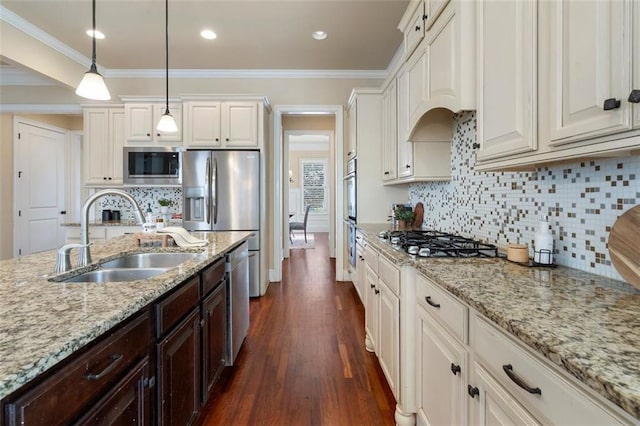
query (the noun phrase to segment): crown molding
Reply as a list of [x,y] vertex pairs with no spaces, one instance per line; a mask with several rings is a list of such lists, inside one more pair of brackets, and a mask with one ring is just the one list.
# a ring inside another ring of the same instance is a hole
[[[87,66],[91,64],[91,59],[34,25],[0,4],[0,20],[5,22],[62,54],[83,66]],[[103,67],[97,65],[100,72],[103,72]]]
[[62,114],[81,115],[83,111],[81,105],[65,104],[0,104],[0,113],[23,114]]
[[[291,79],[296,78],[303,79],[312,78],[335,79],[385,79],[388,74],[388,70],[293,70],[259,69],[254,70],[240,69],[169,69],[169,76],[173,78],[198,79],[225,79],[234,78],[247,79],[256,78]],[[165,69],[105,69],[103,73],[105,78],[165,78]]]
[[32,72],[25,71],[11,66],[0,66],[0,86],[49,86],[56,85],[50,79],[43,77]]

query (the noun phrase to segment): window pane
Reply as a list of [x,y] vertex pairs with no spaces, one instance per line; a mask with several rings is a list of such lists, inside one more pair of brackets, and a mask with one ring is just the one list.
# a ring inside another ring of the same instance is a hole
[[327,164],[326,160],[316,160],[302,159],[303,202],[303,209],[306,210],[307,206],[311,206],[310,212],[319,213],[327,213],[326,196],[326,174]]

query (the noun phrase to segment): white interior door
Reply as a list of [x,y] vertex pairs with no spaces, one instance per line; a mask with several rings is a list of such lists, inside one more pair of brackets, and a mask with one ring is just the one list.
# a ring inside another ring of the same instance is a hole
[[66,133],[48,129],[18,121],[16,128],[17,132],[15,142],[15,202],[14,255],[19,256],[57,248],[63,241],[60,225],[61,212],[65,210],[65,179]]

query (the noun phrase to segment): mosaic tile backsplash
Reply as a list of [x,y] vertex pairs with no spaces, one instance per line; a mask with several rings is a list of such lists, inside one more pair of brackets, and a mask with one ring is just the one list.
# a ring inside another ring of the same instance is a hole
[[574,162],[539,168],[534,172],[475,172],[476,153],[472,146],[476,137],[476,112],[463,112],[455,116],[455,130],[452,145],[452,178],[450,182],[409,184],[409,203],[423,202],[425,211],[423,226],[481,239],[505,249],[508,243],[527,243],[532,257],[534,235],[541,217],[547,216],[554,236],[555,252],[555,263],[623,281],[611,263],[607,246],[609,232],[616,219],[626,211],[640,202],[640,188],[637,174],[640,170],[640,156]]
[[[168,210],[170,214],[182,212],[182,188],[178,187],[167,188],[157,187],[131,187],[127,188],[121,188],[129,193],[139,204],[145,213],[150,206],[154,215],[160,215],[160,206],[157,200],[164,199],[170,199],[172,203]],[[100,220],[102,216],[102,210],[107,209],[112,210],[116,209],[121,211],[121,220],[127,220],[134,219],[132,207],[128,201],[119,196],[106,196],[97,201],[98,205],[96,209],[96,220]]]

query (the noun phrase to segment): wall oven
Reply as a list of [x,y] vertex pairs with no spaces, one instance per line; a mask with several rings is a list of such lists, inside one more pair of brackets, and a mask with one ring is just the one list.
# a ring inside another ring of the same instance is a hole
[[352,266],[355,267],[356,261],[356,232],[357,210],[357,191],[356,168],[356,157],[347,162],[347,173],[345,177],[346,203],[346,218],[348,230],[347,231],[347,242],[349,254],[349,260]]
[[160,185],[164,186],[175,185],[181,185],[182,180],[181,165],[182,160],[179,148],[161,147],[126,147],[124,150],[123,180],[125,185],[140,185],[147,186]]
[[346,214],[348,219],[355,221],[357,220],[357,192],[356,169],[356,160],[355,158],[348,161],[347,166],[347,173],[345,177],[346,189]]

